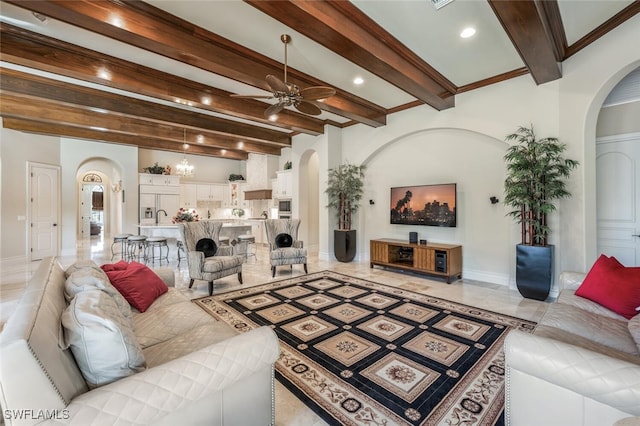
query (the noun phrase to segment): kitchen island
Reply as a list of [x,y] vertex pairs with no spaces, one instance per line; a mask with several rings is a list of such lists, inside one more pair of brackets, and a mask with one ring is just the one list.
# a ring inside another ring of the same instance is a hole
[[[177,242],[180,237],[180,233],[178,228],[178,224],[139,224],[140,235],[144,235],[150,237],[166,237],[170,241]],[[220,237],[228,237],[231,243],[235,244],[239,235],[251,233],[252,229],[252,225],[243,221],[231,221],[227,222],[224,222],[220,233]]]

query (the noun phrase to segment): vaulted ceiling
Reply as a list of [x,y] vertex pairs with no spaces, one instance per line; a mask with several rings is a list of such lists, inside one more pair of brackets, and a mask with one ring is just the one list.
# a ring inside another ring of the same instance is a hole
[[[538,85],[562,78],[562,62],[640,12],[640,1],[547,0],[543,1],[456,0],[437,10],[429,0],[333,1],[198,0],[22,1],[0,1],[0,113],[5,127],[22,131],[136,145],[145,148],[182,152],[184,142],[189,143],[188,153],[244,160],[249,152],[278,155],[297,133],[320,135],[327,124],[341,127],[358,124],[374,127],[385,126],[389,114],[424,104],[439,111],[454,108],[457,94],[526,74]],[[279,35],[291,34],[292,40],[288,47],[288,81],[301,87],[332,86],[337,94],[317,104],[323,112],[318,116],[305,115],[293,109],[284,109],[273,122],[263,114],[272,100],[235,98],[231,94],[270,95],[265,79],[268,73],[283,78],[284,48]],[[472,25],[477,35],[467,39],[458,37],[461,30]],[[361,77],[365,83],[355,86],[353,78]]]

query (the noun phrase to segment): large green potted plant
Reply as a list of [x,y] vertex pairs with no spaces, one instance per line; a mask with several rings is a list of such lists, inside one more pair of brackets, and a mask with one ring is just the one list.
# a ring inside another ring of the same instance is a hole
[[326,191],[329,201],[328,207],[335,209],[338,221],[338,229],[334,230],[334,252],[337,259],[342,262],[350,262],[355,256],[357,243],[355,230],[351,229],[352,223],[352,215],[358,210],[360,201],[363,194],[365,165],[358,166],[347,163],[329,170],[328,175],[328,185]]
[[525,297],[544,301],[548,296],[552,283],[553,246],[548,244],[548,237],[550,230],[547,220],[547,215],[557,209],[554,201],[571,196],[566,187],[566,180],[579,163],[574,160],[564,158],[563,154],[567,147],[556,138],[537,139],[532,127],[519,127],[515,133],[506,136],[506,141],[515,143],[508,148],[504,158],[507,163],[507,176],[504,183],[505,193],[504,204],[513,209],[507,213],[521,225],[521,243],[516,246],[516,282],[519,292]]

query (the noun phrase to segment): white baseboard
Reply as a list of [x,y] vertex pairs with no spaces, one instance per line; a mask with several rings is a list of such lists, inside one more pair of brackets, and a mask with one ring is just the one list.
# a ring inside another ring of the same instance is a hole
[[489,271],[475,270],[464,269],[462,274],[463,278],[485,282],[502,285],[505,286],[510,287],[509,282],[509,274],[504,274],[494,273]]

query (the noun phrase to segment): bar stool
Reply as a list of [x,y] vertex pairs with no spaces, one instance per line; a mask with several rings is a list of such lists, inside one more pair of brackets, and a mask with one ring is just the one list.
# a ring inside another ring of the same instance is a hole
[[147,237],[142,235],[132,235],[127,238],[127,258],[129,261],[136,260],[141,261],[146,259],[146,243]]
[[[169,261],[168,257],[169,253],[169,249],[166,237],[148,237],[145,242],[146,247],[145,248],[145,260],[147,264],[150,259],[154,265],[156,257],[162,266],[162,258],[163,260],[162,252],[163,248],[166,248],[166,253],[164,257],[168,265]],[[155,255],[155,251],[156,247],[158,250],[158,256]]]
[[257,259],[256,254],[255,237],[250,234],[242,234],[237,237],[239,242],[244,248],[246,260],[247,259],[252,256]]
[[183,257],[186,258],[186,254],[184,249],[184,245],[182,241],[180,240],[178,240],[176,244],[177,248],[177,253],[178,267],[180,267],[181,260]]
[[[125,260],[126,258],[127,238],[133,234],[125,233],[123,234],[118,234],[113,237],[113,242],[111,246],[112,257],[111,258],[112,262],[117,253],[119,255],[121,260]],[[120,251],[116,253],[113,248],[118,245],[120,243]]]

